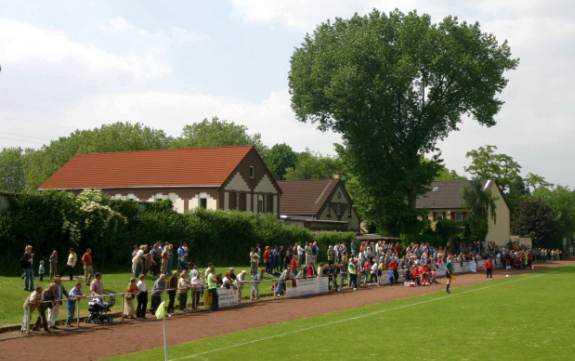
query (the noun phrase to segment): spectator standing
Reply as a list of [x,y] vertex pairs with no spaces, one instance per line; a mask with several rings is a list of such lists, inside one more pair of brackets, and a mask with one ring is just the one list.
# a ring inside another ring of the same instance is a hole
[[160,274],[159,278],[155,281],[151,292],[151,313],[154,314],[160,304],[162,300],[162,294],[166,287],[166,283],[165,274]]
[[145,283],[145,276],[141,273],[138,280],[136,285],[138,289],[137,298],[137,302],[136,317],[144,319],[146,318],[146,313],[148,298],[148,292]]
[[173,271],[168,281],[167,290],[168,295],[169,299],[168,306],[167,310],[170,314],[174,312],[174,305],[178,282],[178,271]]
[[75,286],[71,289],[68,295],[67,306],[67,311],[66,326],[71,328],[71,323],[74,317],[75,311],[75,306],[77,301],[83,297],[83,294],[81,290],[81,283],[77,282]]
[[37,309],[41,302],[42,296],[42,286],[37,286],[35,290],[27,296],[23,306],[24,313],[22,322],[21,331],[24,335],[29,335],[30,331],[30,324],[33,311]]
[[178,259],[178,263],[177,270],[180,271],[188,268],[187,260],[188,254],[188,249],[186,244],[184,243],[183,242],[177,250]]
[[64,274],[69,274],[70,281],[73,281],[74,269],[75,268],[78,260],[77,255],[74,249],[70,248],[67,260],[66,267],[64,271]]
[[38,273],[39,277],[39,281],[42,282],[45,274],[45,267],[44,262],[42,259],[39,263]]
[[62,305],[62,301],[64,297],[68,298],[68,293],[63,285],[60,277],[55,277],[53,290],[54,296],[54,300],[52,304],[52,307],[48,309],[48,321],[49,327],[53,329],[57,329],[56,323],[58,319],[59,311],[60,306]]
[[204,285],[201,275],[196,266],[193,267],[190,273],[192,292],[191,290],[192,304],[192,310],[197,312],[197,310]]
[[357,290],[357,269],[354,258],[353,258],[349,261],[348,265],[349,283],[349,287],[353,288],[353,290]]
[[207,281],[208,292],[209,292],[211,297],[211,301],[210,310],[214,311],[218,309],[218,296],[217,292],[218,284],[216,275],[213,266],[210,266],[208,270]]
[[124,296],[124,309],[123,314],[124,318],[133,319],[135,318],[135,312],[133,304],[133,300],[138,292],[138,289],[136,284],[137,278],[131,278],[129,283],[125,291]]
[[98,272],[96,272],[94,278],[90,284],[90,296],[93,297],[97,297],[102,298],[104,291],[103,283],[101,279],[102,279],[102,275]]
[[249,253],[250,261],[250,273],[252,276],[256,274],[259,266],[259,258],[260,260],[259,254],[256,250],[255,248],[251,248],[250,255]]
[[46,310],[52,307],[53,303],[56,298],[55,293],[55,283],[51,283],[47,289],[43,290],[41,300],[37,308],[39,314],[37,319],[33,328],[34,330],[38,330],[41,325],[46,332],[50,333],[48,322],[46,315]]
[[177,286],[179,306],[180,311],[184,311],[186,310],[187,302],[187,296],[190,285],[188,275],[186,270],[184,270],[180,273],[180,277],[178,280]]
[[58,274],[57,269],[58,271],[58,252],[55,250],[53,250],[49,258],[49,279],[52,280]]
[[133,252],[132,259],[132,273],[134,277],[138,277],[140,274],[144,273],[143,268],[144,257],[144,253],[145,245],[141,245],[140,247]]
[[93,277],[93,263],[92,252],[90,248],[87,248],[81,258],[82,264],[83,262],[84,277],[86,285],[89,286],[90,283]]
[[20,260],[20,262],[22,269],[22,276],[24,279],[24,290],[31,292],[34,291],[34,284],[33,261],[33,257],[34,255],[32,251],[33,249],[31,245],[27,245],[23,254]]

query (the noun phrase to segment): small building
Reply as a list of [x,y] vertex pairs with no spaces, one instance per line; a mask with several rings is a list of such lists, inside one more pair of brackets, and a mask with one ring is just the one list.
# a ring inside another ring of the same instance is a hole
[[280,206],[280,217],[286,223],[299,225],[315,231],[326,230],[349,231],[359,232],[360,220],[357,213],[353,207],[353,202],[340,178],[320,180],[282,181],[278,182],[282,192],[282,198]]
[[[471,182],[467,180],[454,180],[452,181],[442,181],[432,182],[430,191],[419,197],[416,202],[416,208],[427,211],[428,219],[433,223],[443,219],[448,219],[457,222],[463,222],[470,216],[470,209],[467,207],[463,197],[464,190]],[[495,207],[495,221],[490,215],[488,218],[488,232],[485,241],[493,242],[497,245],[506,245],[509,241],[511,236],[510,227],[510,211],[502,193],[494,180],[486,180],[483,185],[483,191],[490,191],[494,199]]]
[[182,213],[201,208],[212,210],[234,210],[273,214],[279,216],[281,190],[255,148],[251,146],[234,146],[236,147],[193,148],[78,154],[57,171],[39,187],[40,190],[57,189],[78,193],[85,189],[99,189],[115,199],[130,199],[141,202],[152,202],[159,199],[168,199],[172,201],[175,210]]

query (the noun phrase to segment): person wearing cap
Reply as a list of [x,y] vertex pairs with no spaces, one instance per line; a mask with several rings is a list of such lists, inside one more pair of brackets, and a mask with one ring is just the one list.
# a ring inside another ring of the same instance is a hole
[[206,278],[208,291],[209,292],[211,297],[211,301],[210,310],[215,312],[218,308],[218,295],[217,291],[218,285],[217,277],[213,266],[210,266],[207,271],[208,271],[208,274]]
[[201,273],[196,268],[195,264],[190,272],[191,278],[190,282],[192,290],[191,292],[192,302],[192,310],[196,312],[200,301],[200,299],[204,286],[204,283],[201,277]]

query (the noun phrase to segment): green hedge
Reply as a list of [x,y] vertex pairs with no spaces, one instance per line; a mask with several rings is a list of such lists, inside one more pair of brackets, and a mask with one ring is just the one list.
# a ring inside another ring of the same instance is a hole
[[60,263],[63,268],[68,248],[73,247],[80,253],[89,247],[93,249],[95,264],[100,271],[129,270],[132,247],[136,244],[151,244],[157,241],[164,241],[176,244],[186,242],[190,245],[191,260],[200,264],[211,262],[222,265],[247,264],[250,247],[258,243],[262,246],[269,245],[289,245],[297,241],[304,242],[316,240],[320,246],[320,261],[324,261],[328,244],[344,242],[349,245],[353,238],[353,232],[325,232],[313,233],[299,226],[285,225],[272,215],[260,215],[244,212],[214,211],[199,210],[188,214],[174,213],[170,201],[160,201],[149,204],[142,204],[131,201],[110,200],[96,191],[90,191],[77,197],[65,192],[46,192],[11,196],[9,211],[0,212],[0,243],[4,251],[0,255],[0,274],[13,275],[20,272],[19,259],[25,245],[30,244],[34,246],[36,256],[35,263],[42,259],[46,261],[52,249],[58,250]]

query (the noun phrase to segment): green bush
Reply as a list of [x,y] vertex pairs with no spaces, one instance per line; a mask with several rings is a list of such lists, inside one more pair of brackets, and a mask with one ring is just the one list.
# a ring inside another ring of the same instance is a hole
[[10,209],[0,214],[0,243],[4,251],[0,255],[0,274],[14,275],[20,272],[19,259],[26,243],[34,246],[36,266],[40,259],[47,260],[51,251],[55,248],[59,253],[59,260],[62,268],[70,247],[76,248],[79,256],[88,247],[93,249],[95,265],[98,270],[125,270],[130,268],[132,246],[143,244],[152,244],[158,241],[170,242],[176,246],[185,241],[190,247],[190,260],[200,264],[211,262],[221,265],[238,264],[248,264],[249,249],[255,245],[290,245],[296,242],[317,241],[320,247],[320,261],[325,260],[328,245],[343,242],[349,245],[353,238],[353,233],[331,232],[313,233],[303,227],[282,224],[275,216],[244,212],[199,210],[185,214],[175,213],[169,200],[146,204],[131,201],[110,200],[97,191],[85,191],[78,198],[69,193],[53,191],[12,196]]

